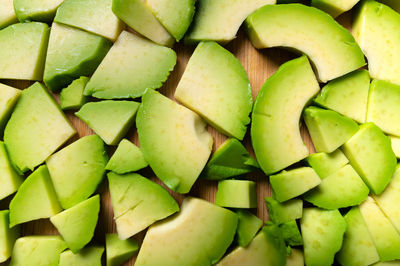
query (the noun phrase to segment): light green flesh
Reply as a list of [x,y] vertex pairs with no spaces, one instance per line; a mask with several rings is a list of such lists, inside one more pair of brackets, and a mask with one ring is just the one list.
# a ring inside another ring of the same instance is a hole
[[284,223],[301,218],[303,214],[303,201],[300,199],[294,199],[281,203],[271,197],[265,198],[267,207],[270,220],[274,223],[278,225]]
[[399,266],[400,264],[400,260],[392,260],[394,261],[378,262],[372,265],[375,266]]
[[296,246],[303,245],[303,240],[296,221],[292,219],[292,221],[287,222],[280,225],[279,227],[281,231],[287,245],[290,246]]
[[32,22],[30,23],[20,23],[11,25],[1,30],[0,31],[0,79],[34,80],[42,80],[47,46],[49,35],[49,28],[46,24],[37,22]]
[[322,10],[326,12],[335,18],[342,14],[343,13],[353,8],[360,0],[312,0],[312,6],[313,6]]
[[115,220],[119,237],[123,240],[128,238],[143,230],[155,222],[165,218],[178,211],[179,207],[174,199],[164,188],[157,184],[138,174],[119,175],[111,172],[108,175],[109,185]]
[[389,182],[395,170],[397,160],[392,150],[390,140],[377,126],[372,123],[367,123],[360,126],[360,130],[343,146],[343,151],[350,162],[350,163],[362,178],[363,180],[374,194],[381,194]]
[[195,16],[189,32],[185,38],[185,42],[196,42],[206,40],[212,40],[224,43],[228,42],[234,39],[239,28],[245,19],[252,13],[259,8],[265,5],[275,4],[277,0],[250,0],[246,1],[236,0],[231,0],[228,5],[225,0],[201,0],[197,3]]
[[121,265],[130,258],[138,251],[138,242],[134,239],[120,240],[117,234],[106,234],[106,250],[107,266],[119,266]]
[[344,235],[343,244],[341,249],[336,257],[339,262],[343,265],[353,266],[368,265],[379,261],[379,257],[370,234],[358,207],[353,207],[344,217],[347,223],[347,227],[346,231]]
[[314,208],[304,209],[303,217],[301,220],[301,228],[304,244],[304,253],[306,265],[314,266],[315,265],[332,265],[334,259],[335,253],[339,251],[342,245],[343,238],[346,228],[346,222],[338,210],[325,210]]
[[65,0],[59,8],[53,21],[74,27],[99,35],[112,41],[115,41],[122,30],[124,25],[115,15],[112,11],[112,0]]
[[19,21],[24,22],[34,21],[51,22],[59,6],[64,0],[14,0],[14,9],[17,17]]
[[51,223],[55,226],[60,234],[63,238],[69,248],[75,253],[84,247],[92,239],[96,226],[98,219],[100,207],[100,198],[98,194],[62,212],[55,215],[50,218]]
[[112,43],[104,38],[84,31],[57,23],[53,23],[51,30],[43,79],[45,83],[51,90],[56,91],[66,87],[74,80],[82,76],[88,76],[92,75],[111,47]]
[[274,193],[276,199],[281,202],[288,200],[303,194],[313,188],[319,185],[321,182],[320,178],[317,174],[312,168],[308,167],[299,168],[287,171],[283,171],[275,175],[271,175],[269,180]]
[[262,226],[263,225],[263,221],[256,216],[250,212],[246,210],[242,210],[238,209],[236,213],[238,217],[238,223],[236,235],[237,243],[238,241],[239,246],[244,247],[248,246],[248,245],[252,240]]
[[86,103],[75,115],[85,122],[91,129],[103,139],[106,144],[111,145],[117,145],[120,141],[123,138],[134,123],[136,113],[139,107],[139,103],[131,101],[117,101],[105,100],[107,101],[93,102]]
[[60,104],[62,109],[65,110],[78,109],[88,101],[87,97],[83,95],[84,89],[86,85],[89,80],[89,78],[83,76],[78,79],[74,80],[68,87],[63,89],[60,94]]
[[183,202],[179,213],[169,218],[150,227],[144,239],[136,261],[136,266],[151,265],[175,266],[176,265],[211,265],[217,262],[223,255],[233,240],[236,230],[238,219],[236,214],[226,209],[222,208],[203,200],[194,198],[186,197]]
[[307,162],[315,171],[321,179],[324,179],[344,166],[349,162],[347,158],[342,151],[338,149],[332,153],[318,153],[312,154],[307,158]]
[[351,165],[347,165],[323,179],[321,184],[317,187],[306,194],[303,199],[321,208],[328,209],[335,209],[358,205],[368,197],[369,189]]
[[252,115],[251,136],[253,146],[258,162],[263,170],[268,175],[277,172],[307,157],[309,152],[302,139],[299,128],[300,118],[303,109],[313,96],[317,94],[319,90],[319,86],[312,69],[306,56],[292,60],[284,64],[265,82],[258,95],[255,102]]
[[381,261],[388,261],[400,258],[400,236],[390,221],[380,209],[372,198],[368,197],[368,199],[359,206],[363,219],[365,222],[374,244],[376,248],[378,254]]
[[179,193],[188,193],[206,164],[211,152],[213,140],[211,136],[207,131],[205,122],[197,114],[152,90],[148,90],[142,98],[142,103],[139,109],[137,117],[137,124],[139,139],[144,157],[158,178],[159,178],[171,189]]
[[1,200],[16,192],[23,181],[23,177],[14,169],[9,159],[4,143],[0,141],[0,185],[1,183],[0,190],[0,200]]
[[400,138],[398,137],[393,136],[389,136],[390,140],[391,140],[391,144],[393,152],[394,152],[396,157],[399,158],[400,158]]
[[400,2],[397,0],[379,0],[379,2],[381,2],[385,4],[386,5],[387,5],[393,9],[398,12],[400,11]]
[[329,15],[315,8],[300,4],[289,4],[287,5],[268,5],[259,9],[246,19],[246,23],[250,39],[253,45],[257,48],[282,47],[290,48],[308,55],[316,69],[320,81],[325,82],[340,77],[365,65],[364,55],[352,36],[347,30],[339,24]]
[[245,70],[238,59],[232,54],[221,46],[214,42],[203,42],[198,45],[190,59],[183,75],[177,87],[174,97],[181,103],[199,114],[219,131],[224,134],[242,140],[247,130],[247,126],[250,122],[249,115],[251,111],[253,102],[250,83]]
[[71,250],[64,251],[64,252],[60,254],[60,260],[58,266],[81,266],[79,265],[86,266],[100,266],[102,265],[101,260],[102,255],[104,251],[104,247],[88,247],[84,249],[83,249],[78,253],[74,254]]
[[11,255],[15,241],[19,237],[20,233],[20,228],[17,226],[10,229],[9,226],[9,211],[7,210],[4,210],[0,211],[0,263],[7,261]]
[[174,39],[162,25],[153,14],[150,9],[147,5],[146,0],[113,0],[112,6],[112,10],[114,14],[137,32],[156,43],[166,46],[172,46],[174,43]]
[[14,107],[20,96],[21,92],[21,90],[5,85],[0,83],[0,135],[2,135],[4,128],[10,117]]
[[148,166],[148,164],[145,160],[141,151],[139,147],[138,147],[127,139],[124,139],[119,143],[118,147],[109,161],[106,166],[106,169],[114,172],[118,174],[124,174],[130,172],[134,172],[139,170]]
[[286,259],[286,266],[304,266],[304,255],[302,250],[295,249],[291,249],[291,254]]
[[223,180],[218,182],[218,191],[217,191],[215,204],[223,207],[236,208],[257,208],[257,187],[255,181],[239,180]]
[[0,2],[0,29],[1,29],[10,25],[18,22],[18,20],[16,16],[13,4],[13,0],[4,0]]

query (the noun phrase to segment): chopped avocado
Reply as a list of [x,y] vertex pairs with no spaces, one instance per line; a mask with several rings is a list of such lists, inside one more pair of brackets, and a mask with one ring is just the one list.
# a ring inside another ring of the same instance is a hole
[[85,122],[91,129],[103,139],[106,144],[111,145],[117,145],[123,137],[124,137],[135,121],[135,116],[139,106],[139,102],[129,101],[117,101],[105,100],[107,101],[93,102],[86,103],[75,115]]
[[335,254],[339,251],[342,245],[343,237],[346,230],[346,222],[338,210],[325,210],[314,208],[305,208],[301,222],[301,228],[304,244],[304,248],[305,264],[310,266],[319,265],[332,265],[333,263]]
[[28,23],[20,23],[11,25],[1,30],[0,31],[0,79],[34,80],[42,80],[46,55],[46,51],[49,37],[49,28],[46,23],[34,22]]
[[303,240],[296,221],[292,220],[293,221],[286,222],[280,225],[279,226],[286,244],[290,246],[296,246],[303,245]]
[[130,172],[134,172],[139,170],[148,166],[148,164],[145,160],[141,151],[139,147],[138,147],[127,139],[123,139],[119,144],[116,150],[110,159],[105,168],[114,172],[118,174],[124,174]]
[[349,162],[347,158],[340,149],[330,153],[318,153],[312,154],[306,159],[308,164],[313,168],[321,179],[324,179],[344,166]]
[[58,231],[61,235],[66,243],[68,247],[72,252],[76,253],[84,247],[93,237],[96,226],[98,219],[100,207],[100,198],[98,194],[68,209],[55,215],[50,218],[51,223],[56,227]]
[[389,182],[395,170],[397,160],[392,150],[390,140],[374,123],[367,123],[362,125],[361,124],[359,131],[343,146],[343,150],[350,163],[362,178],[363,180],[374,194],[381,194]]
[[335,18],[347,11],[348,11],[354,7],[360,0],[312,0],[312,6],[313,6],[322,10],[326,12]]
[[175,53],[172,49],[158,45],[126,31],[123,31],[116,42],[95,72],[87,85],[85,89],[85,95],[91,95],[94,97],[103,99],[124,98],[135,98],[140,97],[145,93],[146,89],[159,89],[167,79],[170,73],[174,68],[177,58]]
[[87,101],[87,97],[83,95],[84,89],[86,85],[90,78],[86,77],[83,76],[78,79],[74,80],[68,87],[63,89],[60,94],[60,104],[62,109],[65,110],[78,109],[82,107]]
[[103,141],[96,135],[92,135],[81,138],[75,142],[67,146],[50,157],[46,162],[58,198],[62,207],[67,209],[86,199],[93,194],[103,179],[107,157]]
[[1,210],[0,213],[0,263],[7,261],[10,257],[13,249],[14,244],[16,240],[20,234],[20,230],[19,226],[13,227],[14,228],[9,228],[9,210]]
[[263,225],[263,221],[249,211],[245,210],[237,209],[236,213],[238,217],[238,223],[236,235],[239,246],[244,247],[248,246],[248,245],[252,240],[262,226]]
[[139,139],[144,157],[158,178],[159,178],[171,189],[179,193],[188,193],[204,167],[210,155],[212,147],[213,140],[211,136],[207,131],[205,122],[195,113],[153,90],[147,90],[143,97],[137,116],[137,124]]
[[304,255],[302,250],[296,249],[291,249],[291,252],[289,256],[287,256],[286,261],[286,266],[304,266]]
[[15,0],[13,1],[15,12],[17,17],[20,22],[38,21],[47,22],[51,22],[53,19],[58,7],[65,0]]
[[360,123],[366,123],[367,106],[370,84],[370,77],[367,70],[363,69],[352,72],[344,76],[331,81],[323,87],[321,91],[314,100],[315,103],[321,106],[335,111]]
[[119,237],[123,240],[128,238],[143,230],[155,222],[165,218],[178,211],[179,207],[173,197],[163,187],[136,173],[124,175],[120,175],[110,172],[108,174],[109,186],[114,214],[114,219],[116,223]]
[[200,115],[219,131],[224,134],[242,140],[247,130],[247,126],[250,122],[249,115],[252,109],[253,101],[250,84],[248,77],[245,70],[238,59],[226,49],[214,42],[202,42],[196,48],[190,59],[183,75],[177,87],[174,97],[180,102]]
[[195,16],[191,28],[185,38],[185,42],[196,42],[204,40],[214,40],[222,43],[226,43],[234,39],[239,28],[247,17],[257,9],[265,5],[271,5],[276,3],[276,0],[249,0],[245,1],[237,0],[231,0],[228,5],[224,0],[201,0],[197,3]]
[[275,198],[280,202],[283,202],[301,195],[317,186],[321,183],[321,179],[313,169],[309,167],[302,167],[296,169],[285,171],[285,170],[275,175],[271,175],[269,179],[272,189],[273,189]]
[[13,198],[10,203],[10,228],[22,223],[43,218],[48,218],[62,211],[56,196],[47,167],[43,165],[33,172],[22,184]]
[[60,260],[58,266],[80,266],[78,265],[85,266],[100,266],[102,265],[101,260],[102,255],[104,251],[104,247],[89,247],[82,249],[79,253],[75,253],[75,254],[70,250],[65,251],[60,254]]
[[10,117],[14,107],[20,96],[21,92],[21,90],[5,85],[0,83],[0,135],[2,135],[4,128]]
[[46,85],[53,91],[57,91],[69,85],[74,80],[82,76],[91,76],[96,69],[111,47],[112,43],[104,38],[84,31],[57,23],[53,23],[51,30],[43,79]]
[[16,16],[13,4],[13,0],[4,0],[0,2],[0,29],[1,29],[10,25],[18,22],[18,20]]
[[[252,44],[257,48],[282,47],[287,47],[303,53],[307,55],[313,63],[318,74],[318,78],[322,83],[340,77],[357,69],[365,65],[364,56],[360,48],[348,30],[343,27],[338,23],[329,15],[324,12],[312,7],[301,4],[289,4],[287,5],[270,5],[264,6],[249,16],[246,20],[247,29]],[[336,35],[336,39],[331,37]]]
[[257,187],[255,181],[243,180],[223,180],[218,182],[218,191],[217,191],[215,204],[223,207],[236,208],[257,208]]
[[266,197],[265,199],[267,207],[270,220],[274,223],[278,225],[287,222],[301,218],[303,214],[303,201],[300,199],[294,199],[281,203],[271,197]]
[[107,266],[119,266],[132,257],[138,250],[138,242],[134,239],[129,239],[123,240],[119,239],[118,234],[106,234],[105,240],[106,246]]
[[396,157],[399,158],[400,158],[400,138],[398,137],[393,136],[389,136],[390,140],[391,140],[391,144],[393,152],[394,152]]
[[212,265],[219,261],[233,240],[236,230],[238,219],[236,214],[228,210],[201,199],[188,197],[183,200],[180,212],[173,216],[150,227],[145,236],[136,261],[135,266],[150,265]]
[[1,200],[16,192],[23,181],[23,177],[13,168],[12,164],[9,159],[4,143],[0,141],[0,185],[1,183],[0,190],[0,200]]
[[258,94],[254,106],[252,115],[251,136],[253,147],[259,164],[264,172],[268,175],[279,171],[307,157],[309,152],[302,139],[299,126],[301,113],[303,109],[313,96],[317,94],[319,90],[319,86],[307,57],[303,56],[302,57],[292,60],[282,65],[265,83]]

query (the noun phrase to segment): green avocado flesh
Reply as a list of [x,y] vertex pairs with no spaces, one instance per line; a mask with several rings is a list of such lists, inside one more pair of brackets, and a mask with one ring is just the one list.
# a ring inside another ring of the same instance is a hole
[[236,213],[238,217],[238,223],[236,235],[237,241],[239,245],[239,246],[244,247],[248,246],[248,245],[252,240],[262,226],[263,225],[263,221],[249,211],[240,209],[236,211]]
[[11,228],[9,228],[9,210],[1,210],[0,213],[0,263],[7,261],[11,255],[13,248],[14,244],[16,240],[20,234],[20,229],[18,226]]
[[86,85],[90,78],[86,77],[83,76],[78,79],[74,80],[68,87],[63,89],[60,94],[60,104],[62,109],[65,110],[78,109],[88,101],[87,97],[83,95],[84,89]]
[[0,29],[1,29],[10,25],[18,22],[18,20],[16,16],[13,4],[13,0],[4,0],[0,2]]
[[9,159],[4,143],[0,141],[0,185],[1,183],[0,190],[0,200],[1,200],[16,192],[23,181],[23,177],[13,168],[12,164]]
[[55,15],[56,11],[59,6],[64,0],[14,0],[13,2],[16,15],[19,21],[23,22],[36,21],[51,22]]
[[390,7],[396,11],[399,12],[400,10],[400,2],[397,0],[379,0],[379,2],[381,2]]
[[353,8],[360,0],[312,0],[312,6],[313,6],[322,10],[326,12],[335,18],[339,16],[341,14]]
[[394,152],[396,157],[399,158],[400,158],[400,138],[398,137],[393,136],[389,136],[390,140],[391,140],[391,144],[393,152]]
[[316,153],[312,154],[306,159],[308,164],[312,167],[321,179],[325,178],[338,170],[344,166],[349,162],[347,158],[340,149],[330,153]]
[[104,252],[104,248],[102,247],[89,247],[82,249],[79,253],[75,253],[75,254],[70,250],[65,251],[60,254],[60,258],[58,266],[100,266],[102,265],[101,260],[102,255]]
[[300,199],[294,199],[281,203],[271,197],[265,198],[267,207],[270,220],[277,225],[301,218],[303,214],[303,201]]
[[21,92],[21,90],[5,85],[0,83],[0,137],[3,133],[3,131],[7,122],[10,117],[14,107],[20,96]]
[[292,220],[292,221],[287,222],[280,225],[279,226],[285,241],[287,245],[292,246],[296,246],[303,245],[303,240],[297,224],[296,220]]
[[215,204],[219,206],[233,208],[257,208],[257,187],[255,181],[241,180],[223,180],[218,182],[218,191],[217,191]]
[[120,266],[126,261],[134,255],[139,249],[137,241],[134,239],[120,240],[117,234],[106,234],[105,244],[106,246],[106,256],[107,266]]

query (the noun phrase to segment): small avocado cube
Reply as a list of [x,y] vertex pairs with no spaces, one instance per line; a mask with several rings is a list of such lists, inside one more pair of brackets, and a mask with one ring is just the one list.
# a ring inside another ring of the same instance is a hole
[[252,181],[244,180],[223,180],[219,181],[215,204],[223,207],[236,208],[257,208],[257,191],[256,182]]
[[107,262],[107,266],[119,266],[132,257],[139,249],[137,241],[134,239],[129,239],[123,240],[119,239],[118,234],[106,234],[106,250]]
[[309,165],[313,168],[321,179],[323,179],[331,174],[335,172],[344,166],[349,162],[347,158],[340,149],[339,149],[331,153],[315,153],[310,155],[306,160]]
[[289,256],[287,256],[286,261],[286,266],[304,266],[304,255],[302,250],[296,249],[291,249],[291,252]]
[[390,140],[391,140],[391,144],[393,152],[394,152],[396,157],[399,158],[400,158],[400,138],[398,137],[393,136],[389,136]]
[[267,207],[270,220],[274,223],[278,225],[287,222],[301,218],[303,214],[303,201],[300,199],[294,199],[281,203],[272,197],[265,198]]
[[20,22],[38,21],[47,22],[51,22],[53,19],[57,9],[64,0],[14,0],[14,6],[15,12],[17,17]]
[[104,252],[104,248],[102,247],[87,247],[83,249],[78,253],[74,253],[70,250],[65,251],[60,254],[60,258],[58,266],[100,266],[102,265],[101,260],[102,255]]
[[10,257],[11,256],[13,247],[16,240],[20,234],[20,230],[19,226],[16,226],[12,228],[9,227],[9,210],[1,210],[0,213],[0,263],[7,261]]
[[0,133],[1,135],[7,122],[10,117],[14,107],[21,94],[21,90],[2,84],[0,84]]
[[252,240],[262,226],[263,225],[263,221],[256,216],[250,212],[246,210],[239,210],[241,209],[235,211],[238,216],[238,225],[236,234],[237,236],[237,240],[238,244],[242,247],[246,247]]
[[24,181],[22,176],[13,168],[12,164],[9,159],[4,143],[0,141],[0,185],[1,183],[0,190],[0,200],[5,198],[17,191],[19,187]]
[[290,246],[296,246],[303,245],[303,240],[296,221],[294,220],[293,220],[279,225],[279,227],[281,231],[286,244]]
[[18,20],[16,16],[13,4],[13,0],[4,0],[0,2],[0,29],[1,29],[10,25],[18,22]]
[[78,79],[74,80],[68,87],[63,89],[60,94],[60,104],[62,109],[65,110],[78,109],[82,107],[87,101],[87,97],[83,94],[84,90],[85,87],[89,80],[89,78],[83,76]]
[[353,8],[360,0],[312,0],[312,6],[313,6],[322,10],[326,12],[335,18],[342,14],[343,13]]

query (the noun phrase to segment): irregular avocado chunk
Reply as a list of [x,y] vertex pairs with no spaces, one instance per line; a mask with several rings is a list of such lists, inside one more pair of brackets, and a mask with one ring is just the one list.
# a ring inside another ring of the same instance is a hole
[[0,2],[0,29],[1,29],[10,25],[18,22],[18,20],[16,16],[13,4],[13,0],[5,0]]
[[15,12],[17,17],[20,22],[38,21],[47,22],[51,22],[53,19],[57,9],[64,0],[14,0],[13,3]]
[[104,251],[104,247],[88,247],[83,249],[78,253],[74,253],[70,250],[65,251],[60,254],[60,258],[58,266],[75,266],[81,265],[100,266],[102,265],[101,260],[102,255]]
[[281,203],[276,200],[272,197],[266,197],[265,199],[267,207],[270,220],[274,223],[278,225],[287,222],[301,218],[303,214],[303,201],[300,199],[294,199]]
[[9,227],[9,210],[1,210],[0,213],[0,263],[7,261],[10,257],[16,240],[20,234],[20,227],[16,226],[12,228]]
[[316,153],[312,154],[306,159],[308,164],[314,169],[321,179],[326,177],[335,172],[347,164],[349,161],[340,149],[339,149],[331,153]]
[[88,100],[86,96],[83,94],[85,86],[89,80],[89,78],[83,76],[78,79],[74,80],[68,87],[63,89],[60,94],[60,104],[62,109],[65,110],[78,109],[84,105]]
[[279,226],[286,244],[290,246],[296,246],[303,245],[303,240],[297,224],[296,220],[291,220],[293,221],[286,222],[280,225]]
[[257,189],[255,181],[243,180],[223,180],[218,182],[218,191],[217,191],[215,204],[219,206],[233,208],[257,208]]
[[238,216],[238,223],[236,235],[239,246],[244,247],[248,246],[248,245],[252,240],[262,226],[263,225],[263,221],[249,211],[239,209],[235,211]]
[[17,191],[19,187],[24,181],[22,176],[13,168],[12,164],[9,159],[4,143],[0,141],[0,185],[1,183],[0,190],[0,200],[5,198]]
[[118,234],[106,234],[105,242],[106,244],[106,248],[107,266],[119,266],[133,256],[139,249],[137,241],[134,239],[129,239],[123,240],[119,239]]
[[0,135],[4,134],[3,133],[4,128],[10,117],[14,107],[20,96],[21,92],[21,90],[2,84],[0,84]]

